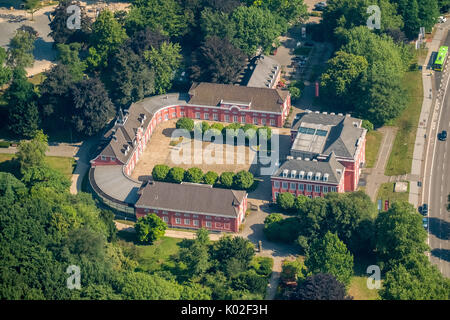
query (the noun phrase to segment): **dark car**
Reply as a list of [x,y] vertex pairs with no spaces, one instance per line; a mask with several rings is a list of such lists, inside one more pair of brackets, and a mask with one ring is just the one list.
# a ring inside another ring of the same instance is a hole
[[422,215],[427,215],[428,213],[428,206],[427,204],[423,204],[421,208],[421,211]]
[[439,140],[444,141],[446,141],[447,136],[447,132],[448,131],[444,130],[438,135]]

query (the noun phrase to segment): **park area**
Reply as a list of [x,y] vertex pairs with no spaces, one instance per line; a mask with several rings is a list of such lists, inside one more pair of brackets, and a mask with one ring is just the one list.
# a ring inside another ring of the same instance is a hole
[[[70,180],[75,166],[75,160],[72,158],[66,157],[46,156],[45,159],[46,163],[52,168],[60,172]],[[5,172],[9,172],[17,176],[19,168],[17,164],[13,160],[15,154],[0,153],[0,171]]]
[[[141,176],[150,175],[154,166],[160,164],[164,164],[170,167],[180,167],[184,169],[188,169],[192,167],[199,167],[204,172],[213,171],[219,174],[226,172],[238,172],[242,170],[256,173],[256,168],[251,166],[256,154],[249,146],[233,146],[224,144],[217,144],[210,142],[200,142],[193,139],[189,139],[184,138],[182,142],[177,145],[178,138],[172,138],[172,134],[175,129],[176,120],[169,120],[158,125],[155,129],[147,145],[132,174],[132,178],[137,179]],[[196,144],[201,144],[202,152],[202,158],[194,149]],[[180,163],[176,160],[185,156],[186,163]],[[207,154],[211,154],[210,158],[212,163],[208,163]],[[218,150],[222,150],[221,156]],[[200,160],[196,162],[197,156]],[[211,124],[215,122],[207,122]]]

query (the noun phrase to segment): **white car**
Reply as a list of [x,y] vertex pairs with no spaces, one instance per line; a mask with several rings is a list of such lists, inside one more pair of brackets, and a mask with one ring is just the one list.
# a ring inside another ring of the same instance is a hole
[[440,16],[438,19],[439,22],[442,23],[446,22],[447,18],[443,16]]

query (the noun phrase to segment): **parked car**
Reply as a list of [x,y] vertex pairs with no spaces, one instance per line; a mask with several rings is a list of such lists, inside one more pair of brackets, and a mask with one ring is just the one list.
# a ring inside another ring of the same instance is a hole
[[428,206],[426,203],[422,205],[421,210],[422,215],[427,215],[428,213]]
[[428,218],[426,217],[424,217],[422,221],[423,221],[423,226],[426,230],[428,227]]
[[442,141],[446,141],[447,136],[447,132],[448,131],[444,130],[442,132],[438,134],[438,139]]
[[447,18],[443,16],[440,16],[438,19],[439,22],[442,23],[446,22]]

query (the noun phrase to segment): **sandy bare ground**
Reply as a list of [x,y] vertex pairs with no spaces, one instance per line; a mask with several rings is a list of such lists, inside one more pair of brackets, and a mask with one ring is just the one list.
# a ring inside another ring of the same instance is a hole
[[[205,172],[210,171],[214,171],[219,174],[226,171],[237,172],[241,170],[249,170],[256,153],[247,146],[234,146],[223,144],[217,144],[209,142],[203,142],[196,140],[184,140],[180,145],[180,149],[170,146],[170,142],[177,139],[171,139],[172,133],[175,129],[176,119],[169,120],[158,125],[152,135],[143,154],[135,168],[132,174],[132,178],[136,179],[140,176],[145,175],[150,175],[154,166],[158,164],[165,164],[171,167],[177,166],[186,169],[193,167],[199,167]],[[187,163],[179,163],[177,159],[185,159]],[[195,152],[200,149],[204,152]],[[220,156],[220,149],[222,154]]]

